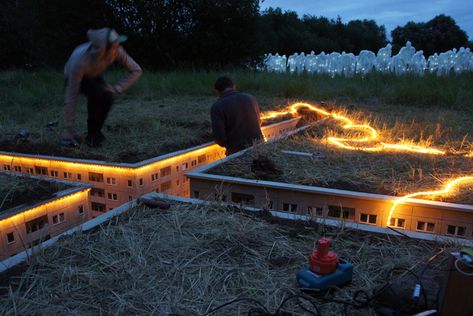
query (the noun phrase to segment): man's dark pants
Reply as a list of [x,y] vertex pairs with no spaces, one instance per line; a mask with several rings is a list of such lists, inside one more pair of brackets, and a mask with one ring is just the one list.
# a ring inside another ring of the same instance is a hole
[[89,145],[96,146],[100,145],[101,141],[105,138],[101,132],[102,128],[113,103],[113,94],[105,90],[106,83],[103,76],[92,78],[82,78],[80,91],[87,96],[88,102],[88,131],[86,139]]

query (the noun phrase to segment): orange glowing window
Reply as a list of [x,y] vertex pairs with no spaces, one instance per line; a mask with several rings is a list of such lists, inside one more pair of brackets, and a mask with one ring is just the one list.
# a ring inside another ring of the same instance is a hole
[[376,224],[377,220],[377,215],[373,214],[360,213],[360,222],[370,224]]
[[9,244],[11,244],[15,242],[15,237],[13,232],[8,233],[6,235],[8,245]]
[[327,215],[330,217],[348,219],[354,219],[355,217],[355,208],[345,207],[334,205],[329,205],[328,207],[328,211]]
[[171,189],[171,181],[167,181],[163,183],[162,182],[160,189],[161,192],[165,192],[170,189]]
[[417,224],[416,229],[417,231],[430,232],[434,232],[435,228],[435,224],[430,222],[420,221],[418,221]]
[[105,192],[104,189],[96,188],[92,188],[90,192],[91,196],[103,197],[102,198],[105,196]]
[[283,211],[289,212],[293,212],[292,213],[297,211],[297,204],[285,203],[283,203]]
[[401,218],[391,218],[389,226],[399,228],[405,228],[406,220]]
[[49,216],[45,215],[43,216],[42,216],[32,220],[25,223],[27,234],[29,234],[37,231],[47,226],[48,224],[48,217]]
[[200,163],[204,163],[206,160],[206,155],[204,154],[199,156],[198,157],[198,161],[199,165]]
[[91,205],[93,211],[101,212],[105,212],[106,208],[106,205],[101,203],[92,202]]
[[48,173],[48,168],[39,166],[35,166],[34,169],[35,169],[35,173],[39,175],[46,175],[47,177]]
[[[323,208],[321,207],[315,207],[309,206],[307,209],[307,214],[310,215],[322,216],[323,214]],[[315,209],[315,213],[314,215],[314,211]]]
[[255,199],[254,195],[239,193],[232,192],[231,197],[231,201],[235,203],[247,205],[254,205]]
[[460,237],[465,236],[466,229],[467,228],[462,226],[448,225],[447,228],[447,235],[460,236]]
[[103,174],[99,173],[91,172],[88,173],[89,177],[89,181],[96,182],[104,182],[104,178]]
[[65,215],[64,213],[60,213],[58,214],[53,216],[52,219],[54,225],[59,224],[65,221]]
[[162,168],[160,170],[160,176],[162,177],[167,176],[171,174],[171,166],[166,167]]

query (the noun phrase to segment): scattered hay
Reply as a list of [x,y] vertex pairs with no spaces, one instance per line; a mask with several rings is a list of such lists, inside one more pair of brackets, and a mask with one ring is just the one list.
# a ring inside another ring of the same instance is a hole
[[54,193],[67,189],[69,186],[65,184],[26,177],[18,177],[0,173],[0,211],[1,211],[13,208],[23,204],[32,205],[46,199],[51,198]]
[[[372,235],[342,228],[331,230],[321,225],[298,223],[287,225],[273,223],[238,212],[230,212],[217,206],[211,207],[177,204],[166,212],[137,207],[92,232],[64,239],[37,257],[23,276],[14,279],[0,299],[0,314],[5,315],[105,315],[166,315],[172,313],[183,315],[199,315],[235,298],[246,297],[258,300],[273,313],[287,295],[299,292],[295,284],[295,274],[307,261],[315,241],[323,234],[333,237],[333,249],[343,258],[353,263],[355,267],[353,283],[335,292],[334,297],[349,301],[357,289],[369,290],[385,281],[387,271],[394,267],[415,268],[446,245],[382,235]],[[214,315],[245,315],[255,304],[244,301],[221,309]],[[322,315],[342,315],[344,309],[343,305],[319,301]],[[371,307],[360,310],[349,309],[349,315],[375,315]],[[288,304],[287,309],[297,315],[306,314],[297,304]],[[434,268],[446,258],[446,251],[430,266]]]

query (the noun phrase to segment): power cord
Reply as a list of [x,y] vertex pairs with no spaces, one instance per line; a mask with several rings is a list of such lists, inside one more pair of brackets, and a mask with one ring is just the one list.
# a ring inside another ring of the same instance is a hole
[[[391,268],[386,275],[386,279],[385,284],[371,294],[364,290],[357,290],[353,295],[351,300],[346,300],[314,295],[308,296],[307,295],[295,294],[290,295],[283,300],[274,313],[271,313],[260,301],[250,298],[238,298],[225,303],[199,316],[208,316],[228,306],[242,302],[251,302],[259,307],[251,308],[248,312],[248,316],[288,316],[293,314],[283,311],[283,308],[289,301],[297,299],[310,303],[314,311],[305,308],[300,301],[298,305],[307,315],[322,316],[317,304],[317,300],[345,305],[344,306],[344,314],[348,316],[348,307],[359,309],[365,308],[371,305],[372,301],[379,297],[383,293],[392,286],[392,274],[397,271],[405,271],[414,277],[417,281],[416,288],[413,295],[415,300],[422,296],[425,310],[429,308],[429,303],[422,279],[424,274],[431,264],[444,250],[442,249],[429,259],[419,274],[408,268],[398,267]],[[317,290],[308,288],[302,289],[305,293],[320,294]],[[179,314],[168,314],[168,316],[183,316]],[[418,292],[418,298],[414,295]],[[457,264],[454,266],[458,269]]]
[[[289,302],[293,300],[298,299],[307,302],[312,306],[313,310],[311,310],[303,306],[300,301],[298,305],[305,313],[305,315],[322,316],[315,302],[310,298],[306,296],[298,294],[293,294],[283,299],[283,300],[274,313],[269,312],[269,311],[262,303],[257,300],[250,298],[241,298],[235,299],[218,306],[204,314],[199,316],[208,316],[224,308],[237,303],[244,302],[251,302],[259,307],[251,308],[248,312],[247,316],[289,316],[293,314],[283,311],[284,306]],[[184,316],[180,314],[172,313],[174,314],[168,314],[168,316]]]

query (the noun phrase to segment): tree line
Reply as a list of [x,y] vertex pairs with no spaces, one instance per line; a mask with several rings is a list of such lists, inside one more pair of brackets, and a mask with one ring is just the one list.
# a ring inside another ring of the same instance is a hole
[[[344,23],[341,18],[333,19],[311,15],[298,16],[295,12],[272,8],[260,12],[259,0],[224,0],[220,1],[200,0],[49,0],[1,0],[0,5],[0,58],[2,68],[62,67],[74,47],[87,40],[86,33],[88,29],[112,26],[119,32],[128,35],[130,40],[124,46],[141,65],[154,69],[199,68],[212,69],[231,66],[251,65],[259,62],[264,54],[268,52],[290,55],[296,52],[350,52],[357,54],[364,49],[376,51],[387,44],[386,29],[372,20],[355,20]],[[411,22],[392,31],[393,44],[397,47],[410,40],[417,49],[422,49],[428,54],[469,44],[466,33],[460,29],[452,18],[442,15],[426,23]]]

